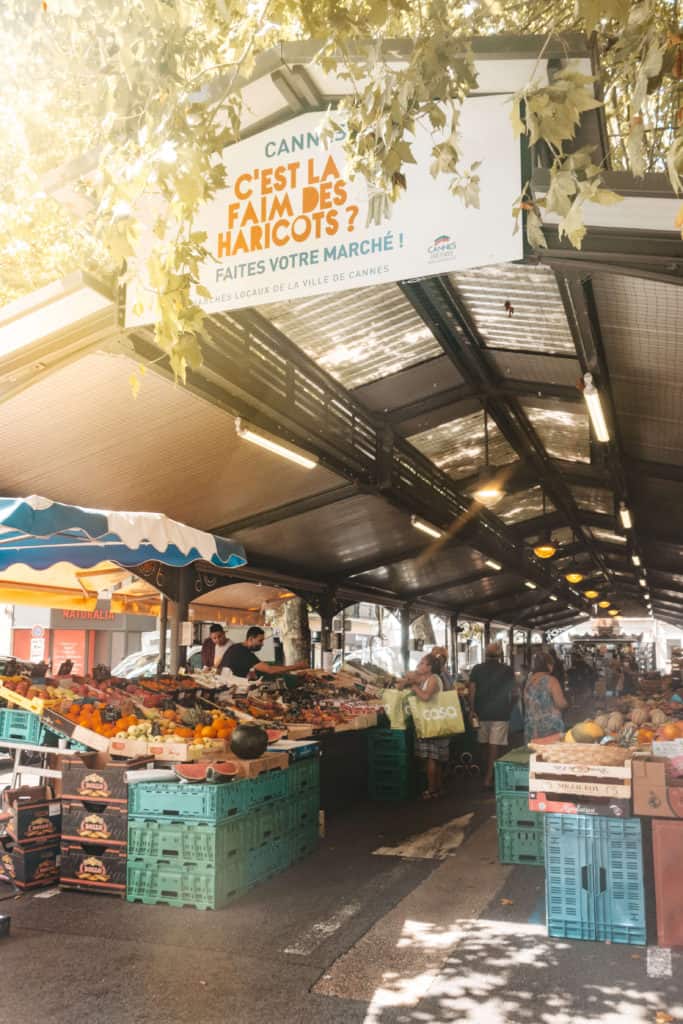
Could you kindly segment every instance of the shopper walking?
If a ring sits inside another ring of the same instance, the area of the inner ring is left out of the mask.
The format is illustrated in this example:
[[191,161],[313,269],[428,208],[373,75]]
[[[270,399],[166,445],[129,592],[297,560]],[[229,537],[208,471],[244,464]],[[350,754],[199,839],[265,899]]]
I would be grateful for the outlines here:
[[[428,788],[423,794],[423,799],[430,799],[443,795],[443,766],[449,759],[450,736],[424,739],[415,737],[415,757],[425,760]],[[430,654],[425,654],[414,671],[409,673],[396,684],[399,689],[409,688],[419,701],[430,702],[444,689],[440,673],[441,669],[440,659]]]
[[552,660],[547,654],[539,653],[534,656],[531,673],[524,689],[525,729],[525,742],[564,732],[562,712],[569,706],[559,681],[552,673]]
[[479,720],[478,741],[479,739],[485,789],[493,789],[494,767],[495,761],[504,754],[508,743],[509,722],[515,696],[515,677],[511,667],[502,662],[502,653],[499,643],[490,643],[486,649],[485,661],[474,666],[470,674],[470,704]]

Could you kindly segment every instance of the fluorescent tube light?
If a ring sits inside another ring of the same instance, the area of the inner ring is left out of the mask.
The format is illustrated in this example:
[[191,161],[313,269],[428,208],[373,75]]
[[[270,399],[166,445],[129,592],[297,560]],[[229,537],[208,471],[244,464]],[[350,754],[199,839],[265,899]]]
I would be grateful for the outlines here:
[[548,596],[549,597],[551,601],[556,602],[558,601],[558,597],[556,595],[552,594]]
[[313,457],[298,450],[282,441],[277,440],[258,430],[238,417],[235,421],[236,434],[242,439],[249,441],[270,452],[278,455],[306,469],[313,469],[317,464],[317,460]]
[[532,589],[532,590],[537,589],[537,585],[533,582],[529,581],[525,581],[525,584],[524,584],[527,588]]
[[502,569],[502,565],[492,559],[488,559],[485,561],[485,565],[496,571],[500,571]]
[[632,562],[634,566],[638,567],[641,565],[641,561],[640,557],[636,554],[635,554],[633,555],[632,556]]
[[599,391],[594,386],[592,375],[588,373],[584,375],[584,388],[583,393],[594,430],[597,441],[604,443],[610,440],[609,432],[602,407]]
[[628,530],[632,528],[632,522],[631,515],[629,510],[624,503],[621,503],[619,509],[619,515],[624,529]]
[[411,518],[411,523],[414,528],[422,532],[435,539],[440,539],[443,535],[443,531],[442,531],[425,521],[414,515]]

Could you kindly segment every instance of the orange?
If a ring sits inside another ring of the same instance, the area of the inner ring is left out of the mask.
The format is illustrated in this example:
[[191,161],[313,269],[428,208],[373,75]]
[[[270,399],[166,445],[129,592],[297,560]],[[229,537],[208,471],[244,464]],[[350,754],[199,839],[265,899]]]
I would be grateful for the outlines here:
[[201,736],[208,738],[215,738],[217,733],[216,727],[212,726],[206,726],[201,729]]

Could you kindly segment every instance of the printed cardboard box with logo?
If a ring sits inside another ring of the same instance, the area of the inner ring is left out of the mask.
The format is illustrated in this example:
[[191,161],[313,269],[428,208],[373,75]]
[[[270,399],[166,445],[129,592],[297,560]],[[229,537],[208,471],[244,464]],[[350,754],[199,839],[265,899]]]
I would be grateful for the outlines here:
[[0,846],[0,880],[14,884],[20,889],[33,889],[54,885],[59,881],[60,867],[60,846],[58,841],[34,849],[26,850],[6,839]]
[[633,801],[634,813],[639,816],[670,818],[683,818],[683,779],[670,777],[670,764],[668,758],[656,758],[649,760],[633,759]]
[[62,810],[60,801],[53,798],[51,786],[24,787],[14,790],[5,790],[2,795],[3,810],[7,813],[6,824],[7,831],[12,838],[26,850],[60,841]]
[[87,766],[81,763],[66,763],[63,767],[62,790],[62,798],[80,801],[91,801],[110,805],[114,803],[126,808],[128,799],[126,776],[128,772],[149,764],[152,759],[148,757],[119,762],[111,762],[106,755],[100,755],[94,765]]
[[62,839],[64,843],[74,842],[79,843],[85,842],[126,848],[127,844],[127,808],[118,804],[109,804],[90,801],[77,801],[65,798],[62,803]]
[[125,896],[127,860],[125,849],[113,847],[105,847],[88,843],[62,843],[61,852],[60,887],[67,889],[107,893],[114,895]]

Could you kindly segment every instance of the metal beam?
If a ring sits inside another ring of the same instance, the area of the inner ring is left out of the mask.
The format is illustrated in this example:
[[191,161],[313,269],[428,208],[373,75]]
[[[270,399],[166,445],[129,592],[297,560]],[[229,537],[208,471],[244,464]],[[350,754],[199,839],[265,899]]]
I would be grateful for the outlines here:
[[544,446],[517,398],[513,396],[499,397],[496,392],[501,385],[501,376],[494,364],[461,296],[450,279],[441,277],[417,283],[402,284],[402,290],[429,327],[464,379],[469,383],[482,389],[485,404],[500,430],[521,459],[528,460],[535,468],[539,478],[543,479],[546,492],[565,520],[585,541],[586,547],[597,566],[607,573],[609,569],[589,534],[583,530],[578,508],[569,488],[561,476],[553,467]]
[[496,571],[492,570],[487,571],[483,569],[464,577],[457,578],[445,583],[404,591],[402,595],[406,600],[413,600],[428,595],[435,594],[441,591],[454,589],[460,587],[466,586],[498,575]]
[[266,526],[317,510],[356,496],[363,491],[359,485],[348,484],[307,497],[299,499],[229,523],[213,529],[213,533],[224,536],[232,536],[242,531]]

